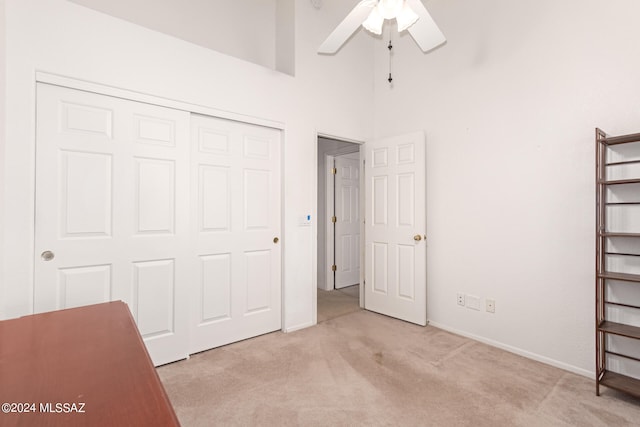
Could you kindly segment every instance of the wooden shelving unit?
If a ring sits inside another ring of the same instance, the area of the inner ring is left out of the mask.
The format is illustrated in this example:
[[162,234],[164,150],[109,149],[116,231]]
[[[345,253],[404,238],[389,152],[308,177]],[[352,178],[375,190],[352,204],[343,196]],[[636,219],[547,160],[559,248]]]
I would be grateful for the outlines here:
[[[637,340],[640,349],[640,327],[612,320],[608,309],[612,308],[640,313],[640,253],[640,229],[629,231],[616,230],[612,223],[609,208],[623,209],[637,209],[640,204],[640,133],[620,136],[607,136],[601,129],[596,129],[596,394],[599,395],[601,385],[640,397],[640,379],[610,369],[612,357],[640,365],[640,350],[636,355],[613,350],[610,344],[612,337],[623,337],[627,339]],[[610,300],[609,295],[621,283],[637,287],[637,297],[632,301]],[[627,257],[635,261],[627,263],[618,263],[612,267],[611,257]],[[622,175],[611,178],[613,168],[629,168]],[[635,144],[630,151],[615,151],[621,144]],[[634,216],[636,211],[630,211],[618,216],[622,219]],[[614,199],[616,189],[624,189]],[[635,225],[640,224],[636,219]],[[620,250],[620,246],[627,248]]]

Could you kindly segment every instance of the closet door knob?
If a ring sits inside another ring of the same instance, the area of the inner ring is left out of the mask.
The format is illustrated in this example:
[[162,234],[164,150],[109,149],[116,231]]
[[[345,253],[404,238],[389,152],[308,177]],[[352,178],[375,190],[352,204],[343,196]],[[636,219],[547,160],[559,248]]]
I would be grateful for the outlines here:
[[420,241],[422,240],[422,236],[420,235],[415,235],[414,238],[415,241]]
[[279,242],[279,238],[278,237],[274,237],[273,239],[273,243],[277,244]]
[[55,255],[52,251],[44,251],[43,253],[42,251],[41,258],[45,261],[50,261],[54,259]]

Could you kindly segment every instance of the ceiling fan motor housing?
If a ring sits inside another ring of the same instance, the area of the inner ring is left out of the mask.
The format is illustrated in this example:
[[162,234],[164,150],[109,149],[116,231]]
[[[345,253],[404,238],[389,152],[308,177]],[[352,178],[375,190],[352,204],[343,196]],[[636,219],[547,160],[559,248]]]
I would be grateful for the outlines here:
[[379,14],[385,19],[392,19],[398,16],[402,11],[404,3],[404,0],[379,0],[377,7]]

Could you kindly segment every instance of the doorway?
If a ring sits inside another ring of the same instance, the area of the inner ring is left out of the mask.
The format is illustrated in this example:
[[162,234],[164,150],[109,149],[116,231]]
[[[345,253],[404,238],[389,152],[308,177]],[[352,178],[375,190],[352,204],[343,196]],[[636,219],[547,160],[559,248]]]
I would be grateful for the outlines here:
[[317,321],[320,322],[361,309],[360,282],[361,247],[360,230],[362,225],[360,220],[361,194],[360,189],[361,175],[360,152],[361,144],[322,136],[318,136],[317,143],[318,174],[317,203],[317,283],[318,303]]
[[[366,146],[350,144],[346,141],[318,137],[318,203],[317,293],[337,293],[341,292],[335,281],[335,273],[340,267],[335,261],[341,262],[337,250],[339,237],[332,228],[336,215],[331,208],[333,199],[327,195],[336,183],[325,176],[335,173],[329,161],[339,156],[363,150],[360,154],[360,195],[359,200],[360,246],[359,307],[420,325],[426,325],[426,254],[427,250],[426,215],[426,142],[423,130],[369,141]],[[318,312],[317,320],[323,317]]]

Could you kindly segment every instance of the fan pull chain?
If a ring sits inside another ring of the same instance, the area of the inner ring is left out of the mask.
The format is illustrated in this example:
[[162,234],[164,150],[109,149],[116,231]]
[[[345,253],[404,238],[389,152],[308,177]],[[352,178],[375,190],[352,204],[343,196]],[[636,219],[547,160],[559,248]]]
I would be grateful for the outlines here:
[[387,46],[389,53],[389,71],[388,80],[390,87],[393,87],[392,67],[393,49],[393,44],[392,40],[393,38],[394,32],[391,26],[391,25],[388,26],[389,30],[388,36],[389,38],[389,42]]
[[388,47],[387,45],[389,52],[389,75],[387,81],[388,79],[389,84],[391,84],[393,80],[391,70],[391,65],[392,51],[393,47],[391,39],[389,41]]

